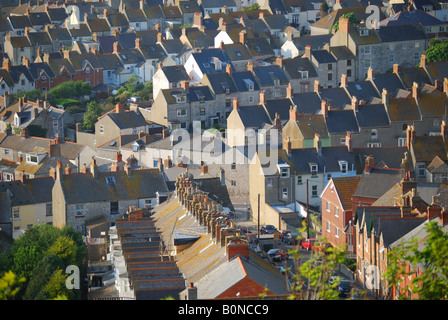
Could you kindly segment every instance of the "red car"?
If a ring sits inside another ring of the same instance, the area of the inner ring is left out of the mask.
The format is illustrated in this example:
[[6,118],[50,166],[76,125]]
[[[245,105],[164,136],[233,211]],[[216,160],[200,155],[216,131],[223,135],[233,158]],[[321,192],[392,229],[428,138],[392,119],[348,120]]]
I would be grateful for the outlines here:
[[306,239],[301,243],[301,247],[306,250],[308,251],[310,250],[314,250],[317,243],[318,246],[317,239]]

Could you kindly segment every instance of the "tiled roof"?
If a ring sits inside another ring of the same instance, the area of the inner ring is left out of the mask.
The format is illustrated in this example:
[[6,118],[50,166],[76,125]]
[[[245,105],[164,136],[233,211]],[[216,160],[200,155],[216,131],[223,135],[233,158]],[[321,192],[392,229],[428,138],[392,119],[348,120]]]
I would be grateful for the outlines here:
[[337,192],[343,208],[345,210],[351,210],[352,204],[351,196],[353,195],[357,187],[360,180],[360,176],[354,176],[352,177],[340,177],[332,178],[335,188],[336,192]]

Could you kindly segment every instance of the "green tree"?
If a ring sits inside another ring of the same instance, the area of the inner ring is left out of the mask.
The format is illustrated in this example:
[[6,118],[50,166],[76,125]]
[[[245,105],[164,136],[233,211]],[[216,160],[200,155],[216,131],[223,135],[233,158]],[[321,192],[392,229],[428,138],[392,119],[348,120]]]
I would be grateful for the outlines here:
[[12,271],[20,277],[24,277],[28,279],[31,277],[33,270],[42,257],[42,253],[37,246],[28,246],[26,247],[19,247],[14,255],[14,265]]
[[66,285],[66,280],[68,275],[64,273],[61,269],[58,269],[53,272],[48,282],[44,288],[37,297],[38,300],[49,299],[55,299],[59,297],[65,297],[70,300],[74,298],[74,291],[67,288]]
[[258,10],[260,8],[259,4],[255,3],[255,4],[250,5],[242,9],[245,11]]
[[439,39],[432,39],[429,44],[429,48],[425,51],[426,57],[428,62],[447,61],[448,59],[448,39],[446,39],[442,41]]
[[126,81],[125,85],[126,91],[131,94],[132,94],[142,89],[143,87],[144,86],[140,83],[139,82],[138,76],[135,74],[134,74]]
[[[361,21],[357,18],[355,16],[354,12],[350,12],[341,16],[348,19],[349,24],[359,24]],[[330,28],[329,33],[331,34],[334,28],[334,31],[338,31],[339,27],[339,20],[334,23],[334,25]]]
[[76,263],[77,253],[77,249],[74,240],[66,236],[62,236],[56,239],[56,240],[48,250],[47,253],[51,255],[54,255],[62,259],[64,265],[71,265]]
[[143,100],[148,101],[150,97],[151,94],[152,96],[153,89],[153,85],[152,81],[149,81],[144,84],[142,89],[138,91],[136,95]]
[[37,298],[35,297],[41,296],[41,292],[45,287],[48,281],[48,280],[57,269],[64,269],[64,264],[61,258],[55,255],[48,254],[44,257],[37,265],[34,269],[28,285],[26,289],[24,294],[23,299],[27,300],[31,300]]
[[25,281],[25,278],[20,278],[15,275],[12,271],[7,271],[0,279],[0,300],[12,300],[20,290],[20,284]]
[[20,98],[25,97],[30,101],[35,101],[39,99],[42,99],[42,94],[40,90],[38,89],[33,89],[28,91],[22,90],[18,92],[14,95],[14,97],[17,101]]
[[101,116],[101,115],[103,111],[101,107],[97,101],[93,101],[87,104],[87,110],[85,114],[84,113],[83,124],[83,128],[89,130],[94,130],[96,122],[98,121],[98,117]]
[[[417,294],[419,299],[424,300],[438,300],[445,299],[448,295],[448,263],[448,233],[434,220],[425,225],[425,229],[427,236],[423,244],[420,239],[415,238],[408,242],[404,243],[390,251],[388,254],[388,267],[386,271],[385,276],[389,283],[390,287],[397,286],[401,278],[407,275],[405,264],[406,261],[414,266],[418,265],[422,267],[423,273],[414,277],[412,281],[412,293]],[[400,295],[399,299],[407,299],[405,295]],[[414,269],[411,273],[415,273]]]

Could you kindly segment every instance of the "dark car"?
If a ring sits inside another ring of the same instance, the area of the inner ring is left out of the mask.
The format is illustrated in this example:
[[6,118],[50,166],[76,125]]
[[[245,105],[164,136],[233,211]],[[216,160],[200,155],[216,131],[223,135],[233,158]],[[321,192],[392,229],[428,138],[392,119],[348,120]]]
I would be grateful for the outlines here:
[[267,252],[268,258],[269,256],[270,261],[274,262],[276,261],[280,261],[288,259],[289,256],[287,252],[281,249],[271,249]]
[[278,232],[277,228],[272,225],[266,225],[262,226],[260,230],[261,232],[261,234],[275,234],[273,233]]
[[279,237],[282,242],[284,242],[285,237],[292,232],[288,230],[280,230],[279,233]]
[[351,290],[351,282],[348,280],[340,280],[338,287],[339,295],[341,297],[349,297]]
[[297,245],[299,242],[299,234],[297,233],[289,233],[287,234],[286,234],[282,241],[288,245]]

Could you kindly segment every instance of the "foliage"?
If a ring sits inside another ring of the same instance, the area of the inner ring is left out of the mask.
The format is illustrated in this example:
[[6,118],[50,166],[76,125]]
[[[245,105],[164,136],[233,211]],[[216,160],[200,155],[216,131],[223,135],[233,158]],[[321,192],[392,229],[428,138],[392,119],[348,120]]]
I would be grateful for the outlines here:
[[89,130],[94,130],[95,126],[95,124],[98,120],[98,117],[101,116],[101,115],[103,111],[101,107],[98,102],[94,101],[93,101],[87,104],[87,111],[84,115],[83,124],[83,128]]
[[328,14],[329,8],[328,4],[326,3],[328,2],[324,2],[320,7],[320,10],[326,14]]
[[38,125],[30,125],[28,126],[29,134],[30,136],[46,138],[47,130],[48,132],[47,128],[42,127]]
[[153,85],[152,81],[148,81],[143,84],[138,82],[139,80],[136,74],[133,74],[126,82],[123,87],[119,88],[116,93],[117,100],[122,103],[132,96],[135,96],[143,100],[148,101],[153,90]]
[[[355,16],[354,12],[350,12],[341,16],[348,19],[349,24],[359,24],[361,21],[355,17]],[[329,33],[330,34],[331,34],[334,28],[334,31],[338,31],[339,27],[339,20],[334,23],[334,25],[330,28]]]
[[432,39],[429,44],[429,48],[425,51],[426,57],[428,62],[447,61],[448,59],[448,39],[446,39],[442,41],[439,39]]
[[4,274],[4,276],[0,278],[0,300],[9,300],[13,299],[20,289],[18,285],[26,280],[24,279],[26,278],[19,278],[11,271],[9,271]]
[[256,4],[253,4],[242,9],[245,11],[258,10],[260,8],[259,4],[255,3]]
[[[433,220],[425,226],[425,230],[428,234],[423,247],[418,239],[414,239],[395,248],[388,253],[388,266],[385,275],[390,287],[398,285],[403,276],[410,274],[406,272],[405,261],[409,262],[413,266],[420,265],[423,269],[422,275],[416,275],[412,280],[411,284],[412,288],[409,288],[413,294],[417,294],[419,300],[438,300],[445,299],[448,295],[448,289],[447,285],[448,281],[448,235],[437,222]],[[400,293],[398,298],[403,299],[411,298]],[[411,274],[415,274],[415,269],[411,270]]]
[[65,81],[53,88],[49,92],[51,102],[57,99],[62,99],[77,98],[81,97],[85,95],[90,95],[92,91],[90,84],[82,81]]
[[42,99],[42,94],[40,90],[38,89],[32,89],[28,91],[22,90],[18,91],[15,95],[14,93],[14,99],[18,100],[20,98],[25,97],[30,101],[37,101],[38,99]]
[[[300,251],[299,247],[289,251],[293,258],[296,272],[292,277],[292,293],[289,299],[310,300],[334,300],[339,299],[339,293],[337,289],[340,281],[337,279],[330,285],[330,279],[332,272],[338,268],[339,264],[343,263],[346,257],[344,248],[334,248],[327,246],[328,242],[324,239],[318,239],[324,243],[324,250],[320,251],[312,251],[311,258],[301,263]],[[306,234],[305,222],[303,227],[298,229],[300,234]]]
[[[15,240],[10,250],[0,255],[0,276],[4,274],[7,275],[10,270],[20,279],[26,279],[17,284],[18,288],[16,292],[16,299],[52,299],[57,298],[78,299],[81,297],[79,290],[67,290],[65,286],[65,280],[67,277],[64,272],[68,265],[76,265],[80,269],[85,253],[85,247],[81,235],[77,233],[72,227],[65,227],[60,229],[50,225],[39,224],[29,229],[24,235]],[[0,288],[0,297],[2,291]]]

